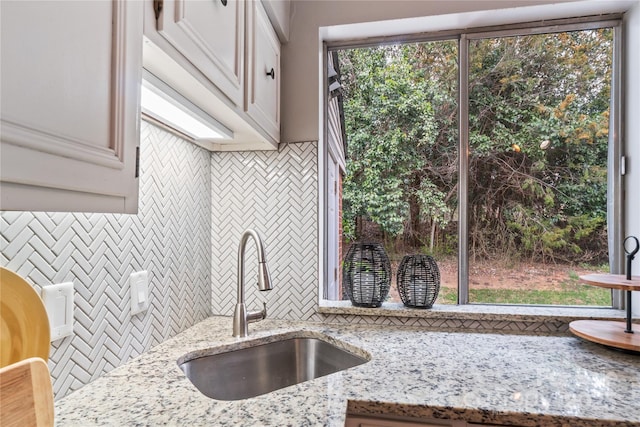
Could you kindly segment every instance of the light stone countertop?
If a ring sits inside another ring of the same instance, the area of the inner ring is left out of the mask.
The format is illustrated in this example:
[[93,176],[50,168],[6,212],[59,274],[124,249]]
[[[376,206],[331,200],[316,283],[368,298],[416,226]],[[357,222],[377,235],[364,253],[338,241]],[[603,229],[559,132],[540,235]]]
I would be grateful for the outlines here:
[[[489,333],[443,332],[426,331],[412,327],[345,325],[267,320],[249,325],[250,337],[243,339],[231,338],[231,317],[211,317],[56,402],[55,406],[56,426],[85,426],[102,425],[117,426],[148,425],[203,426],[343,426],[347,409],[360,414],[388,414],[402,416],[462,419],[472,422],[501,423],[524,426],[640,426],[640,355],[627,354],[570,336],[510,335]],[[205,397],[187,379],[175,361],[189,352],[206,353],[208,349],[224,346],[234,348],[277,339],[282,334],[326,337],[356,348],[359,353],[369,355],[372,359],[363,365],[253,398],[239,401],[218,401]]]

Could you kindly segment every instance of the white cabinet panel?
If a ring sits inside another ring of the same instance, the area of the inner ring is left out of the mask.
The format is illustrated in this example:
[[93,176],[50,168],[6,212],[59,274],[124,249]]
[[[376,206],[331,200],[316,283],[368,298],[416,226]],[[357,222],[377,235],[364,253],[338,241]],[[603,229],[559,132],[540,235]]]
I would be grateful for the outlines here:
[[289,40],[290,26],[290,11],[291,7],[290,0],[262,0],[266,12],[269,17],[273,27],[282,42],[285,43]]
[[142,6],[140,2],[125,2],[108,0],[84,1],[1,1],[1,81],[0,210],[88,211],[93,212],[137,212],[138,183],[136,167],[139,132],[139,88],[142,58]]
[[248,45],[246,111],[274,140],[279,141],[280,133],[280,43],[260,1],[252,1],[248,13]]
[[244,31],[245,9],[243,0],[209,0],[205,1],[189,0],[164,0],[161,12],[158,16],[157,27],[158,32],[215,85],[236,105],[241,106],[243,101],[244,81]]

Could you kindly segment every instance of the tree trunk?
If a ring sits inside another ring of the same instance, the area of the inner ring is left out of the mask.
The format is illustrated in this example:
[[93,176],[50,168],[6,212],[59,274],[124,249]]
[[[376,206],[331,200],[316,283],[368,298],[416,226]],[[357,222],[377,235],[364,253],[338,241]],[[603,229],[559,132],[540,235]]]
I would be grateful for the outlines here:
[[420,187],[420,177],[415,173],[411,180],[410,193],[408,198],[409,206],[409,214],[408,229],[405,230],[405,240],[410,246],[415,247],[421,245],[421,241],[420,237],[421,231],[420,210],[420,203],[418,198],[416,195]]

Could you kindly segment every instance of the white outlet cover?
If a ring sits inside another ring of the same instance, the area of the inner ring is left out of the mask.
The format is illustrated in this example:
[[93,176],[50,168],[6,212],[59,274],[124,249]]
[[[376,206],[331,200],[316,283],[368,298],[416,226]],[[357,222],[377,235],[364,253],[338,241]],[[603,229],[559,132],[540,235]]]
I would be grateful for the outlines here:
[[74,302],[74,287],[73,282],[66,282],[64,283],[51,285],[43,287],[41,295],[49,318],[51,342],[53,342],[73,334],[73,324],[74,320],[73,316]]
[[148,272],[146,271],[141,271],[132,273],[129,278],[131,301],[131,316],[135,315],[145,311],[148,309]]

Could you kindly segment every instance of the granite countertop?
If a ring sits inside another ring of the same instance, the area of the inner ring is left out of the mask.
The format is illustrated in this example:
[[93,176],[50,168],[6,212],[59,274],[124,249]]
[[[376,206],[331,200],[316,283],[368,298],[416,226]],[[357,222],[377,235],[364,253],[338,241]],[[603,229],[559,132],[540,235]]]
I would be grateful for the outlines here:
[[[357,325],[333,325],[320,323],[267,320],[249,325],[250,337],[243,339],[231,338],[231,317],[211,317],[157,346],[148,352],[56,402],[56,426],[203,425],[236,426],[344,426],[346,410],[367,415],[384,414],[428,418],[447,418],[477,422],[526,426],[640,426],[640,356],[623,353],[570,336],[538,336],[483,333],[423,331],[419,328]],[[221,346],[234,348],[277,339],[282,334],[325,337],[371,358],[369,362],[353,368],[250,399],[235,401],[219,401],[205,397],[188,380],[175,362],[187,353],[203,354]]]

